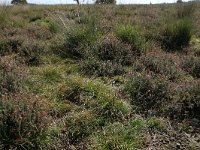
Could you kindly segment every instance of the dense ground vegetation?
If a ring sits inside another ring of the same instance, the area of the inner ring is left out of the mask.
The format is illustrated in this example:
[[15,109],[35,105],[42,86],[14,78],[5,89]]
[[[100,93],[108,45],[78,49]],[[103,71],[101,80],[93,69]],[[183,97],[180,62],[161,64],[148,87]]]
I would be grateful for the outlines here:
[[10,149],[25,150],[29,149],[62,150],[86,149],[93,150],[122,150],[145,149],[176,149],[195,150],[200,149],[200,40],[200,5],[196,3],[182,3],[184,4],[140,5],[92,5],[32,6],[28,5],[4,6],[0,6],[0,149]]

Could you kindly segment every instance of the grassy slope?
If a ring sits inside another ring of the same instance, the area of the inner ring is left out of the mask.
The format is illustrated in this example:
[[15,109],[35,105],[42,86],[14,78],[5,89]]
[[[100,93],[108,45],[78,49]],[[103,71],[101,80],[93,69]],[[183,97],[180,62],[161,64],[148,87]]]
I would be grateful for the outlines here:
[[[58,49],[59,45],[64,39],[64,33],[77,28],[82,25],[88,26],[92,26],[96,25],[104,36],[113,34],[117,27],[123,24],[138,25],[143,35],[148,39],[148,51],[139,58],[135,60],[139,63],[145,62],[145,58],[158,57],[158,62],[167,58],[174,63],[180,75],[176,81],[170,81],[164,74],[159,77],[169,83],[172,91],[185,86],[187,82],[198,83],[200,79],[193,77],[181,68],[181,64],[184,59],[196,56],[200,50],[200,14],[200,4],[192,16],[196,30],[187,53],[173,52],[175,53],[167,52],[160,47],[159,43],[155,40],[166,19],[176,11],[176,5],[154,5],[144,6],[140,5],[122,6],[86,6],[64,5],[62,6],[15,6],[7,8],[0,8],[0,34],[0,42],[12,41],[13,43],[18,42],[17,46],[12,46],[4,53],[5,47],[1,49],[1,53],[6,60],[8,57],[15,58],[23,64],[23,69],[26,70],[28,75],[22,89],[24,93],[36,94],[46,101],[49,106],[48,115],[51,119],[51,123],[48,129],[49,134],[48,149],[95,149],[99,150],[120,149],[174,149],[178,148],[187,149],[196,149],[200,148],[199,141],[199,125],[195,126],[189,123],[193,118],[179,120],[175,119],[170,120],[168,115],[148,115],[137,111],[137,106],[131,103],[129,98],[122,91],[130,75],[134,73],[131,66],[125,67],[125,74],[108,77],[100,77],[85,75],[80,70],[82,60],[71,58],[63,58],[55,54]],[[148,76],[148,71],[140,73]],[[23,53],[27,50],[28,56]],[[3,18],[3,13],[8,15]]]

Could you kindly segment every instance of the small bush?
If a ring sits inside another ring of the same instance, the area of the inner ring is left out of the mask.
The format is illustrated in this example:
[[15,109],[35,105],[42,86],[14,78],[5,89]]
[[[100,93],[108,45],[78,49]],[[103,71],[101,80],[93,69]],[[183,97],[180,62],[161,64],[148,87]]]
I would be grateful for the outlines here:
[[143,56],[145,57],[141,57],[141,59],[133,65],[134,70],[139,72],[146,71],[152,71],[154,73],[166,76],[169,80],[173,80],[177,79],[180,75],[180,74],[177,69],[173,61],[165,58],[165,59],[159,57],[153,56]]
[[119,26],[117,30],[116,31],[116,35],[121,41],[131,45],[132,47],[132,51],[133,51],[135,55],[141,55],[141,53],[145,51],[146,47],[146,44],[144,39],[139,31],[138,27],[136,27],[129,25],[125,25],[127,26]]
[[133,62],[135,57],[136,57],[130,45],[123,43],[111,35],[104,37],[96,42],[94,45],[88,52],[89,55],[85,61],[81,62],[81,69],[84,73],[89,75],[104,76],[109,76],[109,77],[123,74],[124,72],[123,66],[128,65],[129,65]]
[[174,97],[174,99],[171,104],[170,103],[166,110],[166,115],[170,116],[172,118],[184,120],[182,119],[200,119],[199,115],[200,111],[200,85],[195,83],[190,83],[183,87],[185,88],[181,87],[176,90],[176,94]]
[[5,39],[0,41],[0,53],[1,57],[2,55],[6,55],[19,52],[20,47],[22,44],[22,39],[21,41],[18,37],[16,38],[11,38]]
[[24,42],[21,47],[20,50],[20,51],[19,55],[23,58],[25,63],[28,65],[33,66],[37,66],[41,64],[42,63],[41,60],[41,56],[44,52],[45,46],[37,42],[33,41],[26,41],[28,42]]
[[146,77],[137,75],[129,79],[129,80],[125,86],[125,89],[123,90],[129,94],[131,99],[131,103],[136,106],[139,107],[139,111],[145,111],[157,108],[161,108],[159,107],[162,106],[163,102],[166,102],[168,99],[168,87],[166,83],[160,80],[151,79]]
[[166,48],[166,49],[170,51],[179,50],[186,46],[188,46],[191,39],[192,33],[192,22],[187,19],[183,19],[181,20],[175,21],[175,23],[170,24],[168,23],[164,30],[161,34],[162,38],[162,46]]
[[110,77],[123,74],[124,72],[123,66],[120,63],[108,61],[99,61],[95,59],[90,59],[83,61],[81,64],[81,68],[80,68],[83,73],[87,75],[92,75],[100,77],[101,76],[106,76]]
[[193,76],[194,77],[195,77],[199,78],[200,76],[200,59],[197,57],[190,57],[192,58],[187,58],[183,61],[182,66],[183,70],[187,72]]
[[180,95],[180,101],[182,101],[181,110],[181,115],[187,118],[196,118],[200,119],[200,115],[199,117],[200,111],[200,86],[199,84],[197,85],[191,85],[185,88],[186,89],[182,91]]
[[94,51],[94,55],[97,56],[98,59],[105,61],[113,61],[121,63],[122,65],[126,64],[130,64],[134,59],[134,51],[132,51],[132,47],[127,44],[125,44],[115,38],[111,36],[107,36],[103,38],[96,42],[94,48],[91,50]]
[[[78,28],[71,30],[73,31],[68,31],[65,35],[65,39],[63,44],[60,47],[58,51],[54,51],[62,57],[65,58],[67,57],[76,59],[85,58],[83,57],[87,56],[87,50],[90,45],[95,41],[96,37],[96,35],[92,34],[89,29],[85,29],[84,27],[82,28]],[[96,34],[98,34],[97,32]]]
[[20,149],[24,150],[31,149],[40,149],[44,146],[47,135],[47,119],[46,115],[47,115],[46,107],[39,98],[22,94],[15,94],[11,96],[4,96],[0,98],[0,145],[2,145],[3,149]]
[[48,27],[41,26],[29,25],[26,30],[27,30],[27,35],[33,39],[37,39],[43,41],[41,40],[45,41],[43,40],[48,40],[52,38],[52,36],[51,32],[50,32]]
[[22,72],[22,68],[24,66],[20,66],[17,62],[17,61],[12,58],[4,57],[5,58],[0,58],[0,95],[5,92],[5,93],[12,92],[20,91],[23,84],[23,82],[25,79],[26,74],[26,70],[24,70],[24,68]]

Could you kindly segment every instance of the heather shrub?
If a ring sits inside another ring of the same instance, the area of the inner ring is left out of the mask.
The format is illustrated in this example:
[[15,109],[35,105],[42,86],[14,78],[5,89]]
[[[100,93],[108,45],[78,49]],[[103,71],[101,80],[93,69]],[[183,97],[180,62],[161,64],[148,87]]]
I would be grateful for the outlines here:
[[108,60],[109,61],[99,61],[99,60],[91,58],[81,62],[81,65],[80,69],[84,74],[88,75],[92,75],[100,77],[101,76],[106,76],[110,77],[123,74],[124,72],[123,65],[122,67],[121,63],[117,62],[113,62]]
[[123,74],[124,70],[123,66],[128,65],[129,65],[133,62],[135,57],[136,57],[130,45],[124,43],[112,36],[107,36],[98,40],[94,45],[88,52],[88,56],[87,59],[82,62],[81,63],[81,69],[83,73],[88,75],[103,76],[109,76],[109,77]]
[[187,118],[196,118],[200,119],[200,115],[199,117],[200,111],[200,85],[198,84],[194,84],[189,86],[188,86],[180,92],[180,101],[182,102],[181,107],[181,115]]
[[200,111],[200,85],[197,83],[193,83],[189,82],[191,83],[185,85],[184,87],[180,87],[176,90],[176,94],[175,95],[172,103],[167,106],[165,113],[172,118],[184,120],[182,119],[200,119],[199,115]]
[[22,40],[18,37],[14,37],[16,38],[9,38],[0,40],[0,56],[5,55],[6,55],[19,52],[20,47],[22,44]]
[[0,58],[0,92],[1,94],[5,92],[5,93],[10,92],[14,92],[18,91],[22,88],[23,82],[25,79],[26,74],[26,70],[22,70],[22,67],[24,66],[19,65],[17,61],[15,59],[7,57],[2,57],[4,58]]
[[140,75],[136,75],[136,76],[131,77],[127,83],[126,83],[124,91],[130,95],[131,101],[132,104],[138,107],[138,111],[144,111],[158,109],[162,106],[163,102],[165,102],[169,99],[168,94],[169,94],[168,87],[167,83],[164,82],[158,79],[154,79],[148,78],[144,76]]
[[134,63],[133,67],[135,71],[141,72],[143,71],[152,72],[156,74],[163,75],[167,77],[167,79],[172,80],[173,80],[177,79],[180,75],[180,74],[176,67],[174,62],[172,60],[168,59],[165,58],[165,59],[159,57],[148,55],[150,56],[145,56],[140,58],[140,60]]
[[143,37],[140,32],[138,27],[129,25],[124,25],[126,26],[119,26],[116,31],[116,33],[115,33],[117,38],[118,38],[123,42],[131,45],[132,49],[132,50],[136,56],[139,55],[145,51],[146,47],[145,39]]
[[172,23],[168,23],[165,27],[161,34],[161,36],[162,46],[166,48],[169,51],[179,50],[189,45],[190,39],[191,41],[192,31],[192,24],[190,20],[188,19],[180,19],[182,20],[175,21]]
[[91,30],[83,27],[78,27],[74,29],[65,33],[65,38],[64,43],[57,49],[59,50],[54,50],[55,52],[56,53],[62,57],[65,58],[67,57],[77,59],[83,58],[87,56],[87,51],[89,46],[91,46],[92,42],[93,44],[98,35],[97,34],[99,33],[96,33],[96,35],[89,31]]
[[105,61],[113,61],[121,63],[122,65],[126,64],[130,64],[133,61],[135,53],[134,55],[134,51],[133,53],[131,46],[128,45],[123,43],[114,37],[112,36],[106,36],[96,42],[94,48],[91,50],[93,51],[95,56],[99,59]]
[[29,27],[28,25],[26,29],[27,31],[27,35],[33,39],[42,40],[40,41],[48,40],[52,38],[52,34],[49,29],[48,27],[42,26],[29,25]]
[[3,149],[20,149],[24,150],[29,149],[42,149],[45,144],[45,143],[47,136],[47,113],[45,104],[43,104],[42,100],[38,97],[36,97],[31,95],[17,94],[13,94],[15,95],[7,96],[1,96],[0,101],[0,145],[1,145]]
[[27,41],[23,43],[20,49],[20,51],[19,55],[23,58],[25,63],[28,65],[33,66],[37,66],[41,64],[42,63],[41,59],[41,55],[44,54],[45,48],[46,47],[42,44],[38,42],[34,41]]
[[182,69],[190,74],[194,77],[195,77],[199,78],[200,76],[200,59],[197,57],[189,57],[191,58],[187,58],[183,61],[182,65]]

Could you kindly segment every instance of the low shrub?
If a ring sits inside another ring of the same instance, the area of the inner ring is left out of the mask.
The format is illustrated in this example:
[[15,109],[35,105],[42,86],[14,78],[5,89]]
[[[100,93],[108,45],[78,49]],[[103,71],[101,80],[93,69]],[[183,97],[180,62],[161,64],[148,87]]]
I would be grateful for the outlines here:
[[89,75],[102,76],[106,76],[110,77],[123,74],[124,70],[123,66],[132,64],[136,57],[134,51],[133,52],[131,46],[122,42],[111,35],[108,35],[98,40],[94,45],[88,52],[89,55],[88,55],[87,59],[82,62],[81,63],[81,71],[86,74]]
[[93,47],[92,51],[97,58],[104,61],[113,61],[121,63],[122,65],[127,64],[131,64],[129,63],[133,62],[135,54],[130,45],[126,44],[123,43],[114,37],[112,36],[106,36],[96,42],[94,48]]
[[173,80],[177,79],[180,75],[180,73],[176,67],[174,62],[171,60],[165,58],[165,59],[159,57],[148,55],[150,56],[145,56],[143,57],[133,65],[134,70],[140,72],[145,71],[149,72],[150,71],[156,74],[158,74],[166,76],[168,80]]
[[3,149],[20,149],[24,150],[29,149],[42,149],[45,144],[47,137],[47,124],[48,120],[46,114],[47,116],[46,106],[40,99],[39,97],[21,94],[13,94],[15,95],[7,96],[1,96],[0,101],[0,145],[1,145]]
[[23,58],[25,63],[28,65],[33,66],[37,66],[41,64],[42,63],[41,59],[41,55],[44,54],[45,48],[45,46],[38,42],[34,41],[27,41],[23,43],[20,49],[20,51],[19,55]]
[[37,39],[42,41],[51,39],[52,37],[52,33],[50,32],[48,27],[41,26],[29,25],[28,27],[27,25],[27,29],[26,27],[28,37],[31,37],[33,39]]
[[88,75],[92,75],[100,77],[101,76],[106,76],[110,77],[123,74],[124,72],[123,66],[119,63],[110,61],[99,61],[95,59],[88,59],[86,60],[81,62],[81,66],[80,69],[84,74]]
[[119,26],[116,31],[116,33],[115,33],[117,38],[118,38],[123,42],[131,45],[132,47],[132,51],[133,51],[135,55],[141,55],[141,53],[143,53],[146,49],[146,45],[145,40],[141,34],[138,27],[129,25],[124,25],[126,26]]
[[193,76],[194,77],[195,77],[199,78],[200,76],[200,59],[197,57],[190,57],[192,58],[187,58],[183,61],[182,66],[183,70],[187,72]]
[[24,66],[20,66],[18,62],[15,59],[7,57],[2,57],[4,58],[0,58],[0,96],[2,93],[6,93],[20,91],[23,85],[23,81],[25,80],[26,72],[26,70],[22,68]]
[[3,56],[1,55],[6,55],[19,52],[19,50],[22,44],[22,39],[21,41],[19,37],[14,37],[16,38],[9,38],[1,40],[0,41],[0,55]]
[[192,33],[192,24],[190,20],[188,19],[180,19],[182,20],[175,21],[172,23],[168,23],[165,27],[161,34],[161,36],[162,46],[166,48],[168,51],[172,51],[179,50],[186,46],[188,46],[191,39]]
[[65,37],[64,43],[57,49],[59,50],[55,50],[55,54],[56,53],[60,56],[64,58],[68,57],[71,58],[77,59],[84,58],[86,55],[87,57],[87,50],[90,45],[95,41],[98,35],[98,33],[94,34],[91,32],[89,31],[91,30],[83,27],[81,29],[80,27],[76,27],[76,28],[70,31],[66,32]]
[[187,84],[183,87],[181,87],[176,90],[176,94],[173,101],[168,107],[168,109],[166,109],[166,114],[172,118],[184,120],[182,119],[196,119],[200,120],[199,114],[200,112],[200,85],[197,83],[190,83],[188,84]]
[[126,83],[124,91],[130,95],[131,101],[132,104],[138,107],[138,111],[142,111],[143,112],[145,111],[157,109],[158,108],[159,110],[163,103],[167,101],[169,97],[168,94],[169,94],[168,87],[167,83],[164,82],[158,79],[154,79],[148,78],[144,76],[140,75],[136,75],[136,76],[131,77],[127,83]]

